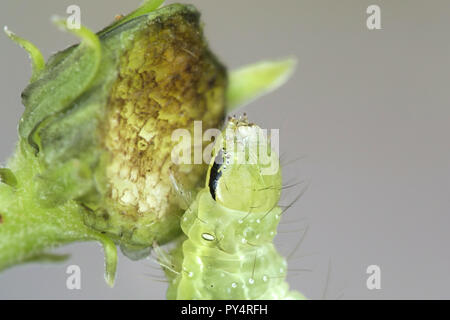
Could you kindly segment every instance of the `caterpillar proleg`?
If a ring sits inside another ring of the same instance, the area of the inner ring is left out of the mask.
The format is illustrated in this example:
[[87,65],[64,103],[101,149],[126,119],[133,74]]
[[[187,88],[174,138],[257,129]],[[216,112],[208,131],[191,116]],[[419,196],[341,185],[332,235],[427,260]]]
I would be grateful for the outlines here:
[[[282,184],[278,155],[271,149],[270,144],[262,129],[243,118],[237,119],[231,118],[221,136],[217,138],[207,175],[205,185],[182,217],[181,226],[186,238],[170,254],[170,266],[165,263],[161,263],[170,281],[167,299],[250,299],[305,299],[301,293],[290,290],[286,280],[287,262],[277,251],[273,243],[282,211],[278,205]],[[265,157],[261,157],[261,150],[266,150]]]

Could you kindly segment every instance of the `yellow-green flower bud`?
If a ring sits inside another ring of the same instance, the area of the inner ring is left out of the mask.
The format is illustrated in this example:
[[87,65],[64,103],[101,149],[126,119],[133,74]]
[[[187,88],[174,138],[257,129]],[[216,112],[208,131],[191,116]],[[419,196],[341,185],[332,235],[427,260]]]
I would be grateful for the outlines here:
[[[170,179],[170,174],[189,191],[202,184],[206,170],[204,165],[178,166],[173,163],[170,156],[176,141],[171,140],[172,132],[179,128],[193,129],[193,120],[202,120],[204,128],[218,128],[224,118],[226,81],[226,71],[209,50],[203,36],[198,13],[194,7],[185,5],[171,5],[126,22],[99,35],[99,48],[83,39],[82,43],[54,56],[40,76],[25,89],[23,96],[26,108],[20,128],[21,135],[32,143],[47,168],[42,175],[43,185],[41,198],[54,203],[74,199],[84,206],[86,224],[116,238],[126,246],[149,246],[155,241],[160,243],[170,240],[179,230],[178,218],[182,211]],[[62,185],[59,192],[45,188],[50,179],[53,185]]]
[[171,141],[172,132],[179,128],[193,129],[193,120],[202,120],[203,128],[217,128],[224,117],[226,77],[226,71],[209,51],[205,43],[198,20],[199,14],[191,7],[178,6],[176,11],[160,16],[138,35],[130,48],[120,59],[119,75],[113,86],[109,96],[108,109],[104,124],[106,129],[101,138],[102,146],[107,150],[106,175],[108,186],[102,205],[93,212],[96,217],[94,227],[121,235],[122,239],[138,245],[149,245],[154,241],[163,242],[170,240],[179,228],[178,218],[182,212],[178,203],[178,197],[171,183],[170,174],[189,191],[202,184],[206,170],[204,165],[179,166],[173,163],[170,154],[177,141]]

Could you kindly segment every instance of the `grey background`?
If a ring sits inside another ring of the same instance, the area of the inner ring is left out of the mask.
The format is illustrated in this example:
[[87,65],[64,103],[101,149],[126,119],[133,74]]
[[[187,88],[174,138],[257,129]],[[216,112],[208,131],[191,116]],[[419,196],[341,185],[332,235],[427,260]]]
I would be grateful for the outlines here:
[[[281,128],[281,144],[286,181],[306,179],[311,184],[306,193],[286,214],[276,243],[285,256],[294,248],[306,224],[309,231],[302,245],[289,261],[291,285],[313,299],[328,298],[387,299],[450,298],[449,210],[450,206],[449,90],[450,76],[450,1],[284,0],[198,0],[190,1],[202,11],[210,44],[223,61],[232,68],[261,59],[296,55],[299,60],[298,69],[291,81],[278,91],[246,107],[249,118],[265,128]],[[116,286],[111,290],[103,280],[103,258],[101,248],[95,242],[67,246],[56,250],[73,254],[69,261],[55,265],[24,265],[0,273],[0,298],[53,298],[72,299],[85,298],[164,299],[166,284],[152,278],[162,275],[151,260],[133,262],[120,255]],[[67,5],[78,4],[82,10],[82,23],[96,30],[108,24],[116,14],[130,12],[140,1],[39,0],[1,0],[0,5],[0,23],[37,44],[46,56],[74,42],[73,37],[56,29],[48,20],[52,14],[64,15]],[[20,103],[20,93],[29,80],[30,67],[25,53],[2,34],[0,38],[0,159],[5,160],[12,151],[17,138],[16,127],[23,108]],[[383,30],[369,31],[366,27],[366,7],[371,4],[381,5]],[[76,264],[82,268],[82,290],[66,290],[66,266]],[[368,290],[366,268],[372,264],[380,265],[382,290]],[[291,189],[283,195],[282,203],[289,203],[301,189]]]

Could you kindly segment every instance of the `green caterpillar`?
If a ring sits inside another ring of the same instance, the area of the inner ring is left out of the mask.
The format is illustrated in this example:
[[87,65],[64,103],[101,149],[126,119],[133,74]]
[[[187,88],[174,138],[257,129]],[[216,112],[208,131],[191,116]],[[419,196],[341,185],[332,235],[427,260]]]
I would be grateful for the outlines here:
[[[282,211],[278,205],[282,184],[278,155],[272,149],[261,128],[243,119],[232,118],[228,123],[221,136],[217,138],[207,176],[205,186],[182,217],[181,226],[186,238],[170,253],[170,257],[159,256],[159,260],[170,282],[167,294],[167,299],[200,299],[204,300],[217,299],[258,299],[305,299],[303,295],[295,291],[290,291],[286,281],[287,261],[278,254],[273,242]],[[261,150],[270,150],[266,154],[267,161],[263,162]]]

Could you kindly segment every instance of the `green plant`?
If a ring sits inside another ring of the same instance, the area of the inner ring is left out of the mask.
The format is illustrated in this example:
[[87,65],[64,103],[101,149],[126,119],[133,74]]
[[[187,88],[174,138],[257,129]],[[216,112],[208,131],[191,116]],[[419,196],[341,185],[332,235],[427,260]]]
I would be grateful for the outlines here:
[[[26,109],[19,124],[19,140],[14,154],[0,173],[0,270],[19,263],[41,260],[58,260],[62,258],[46,253],[50,248],[76,241],[99,241],[104,245],[106,265],[105,279],[111,286],[114,281],[117,259],[116,245],[120,245],[124,253],[131,258],[140,258],[154,242],[165,243],[174,239],[180,234],[180,217],[183,212],[170,181],[171,174],[190,191],[195,192],[202,185],[207,169],[206,165],[177,166],[170,162],[170,153],[175,142],[171,141],[171,131],[180,128],[191,130],[193,121],[202,120],[204,128],[215,128],[221,125],[226,113],[281,85],[296,64],[293,59],[255,64],[227,74],[226,69],[208,48],[199,19],[200,14],[193,6],[177,4],[161,7],[163,0],[148,0],[135,11],[95,34],[85,27],[69,30],[81,39],[80,43],[54,55],[46,62],[38,49],[31,43],[5,29],[9,37],[23,47],[30,55],[33,68],[30,83],[21,96]],[[58,25],[67,29],[63,20],[55,20]]]

